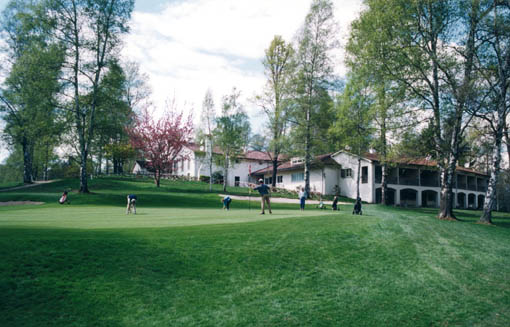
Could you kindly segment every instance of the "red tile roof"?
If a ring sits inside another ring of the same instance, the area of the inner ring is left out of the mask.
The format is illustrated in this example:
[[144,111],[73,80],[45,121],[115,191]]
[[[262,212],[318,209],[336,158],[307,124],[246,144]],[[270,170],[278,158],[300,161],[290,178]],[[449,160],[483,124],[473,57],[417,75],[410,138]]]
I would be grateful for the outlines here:
[[265,152],[259,151],[246,151],[241,158],[252,160],[265,161],[271,161],[271,158],[269,154]]
[[[301,169],[304,167],[304,163],[292,164],[291,161],[281,163],[278,167],[278,171],[291,170]],[[332,159],[331,158],[331,154],[324,154],[315,157],[312,162],[312,165],[316,165],[320,162],[324,163],[328,163],[328,161],[330,161],[329,163],[334,163]],[[272,172],[273,168],[270,166],[256,171],[251,174],[252,175],[261,175],[268,172]]]
[[[418,166],[437,167],[437,161],[424,158],[403,158],[396,160],[392,161],[399,164],[404,164]],[[278,168],[279,171],[286,170],[291,170],[300,169],[304,166],[302,163],[293,165],[289,160],[279,165]],[[457,166],[456,170],[479,175],[488,176],[485,174],[472,169],[459,166]],[[379,155],[374,153],[365,153],[363,157],[372,161],[380,161]],[[320,156],[315,157],[314,162],[318,164],[318,161],[326,161],[331,158],[331,154],[318,155]],[[266,167],[268,168],[261,169],[252,173],[252,175],[261,175],[272,171],[272,167]]]
[[[238,158],[243,159],[258,161],[271,161],[271,156],[267,153],[262,151],[258,151],[250,150],[252,151],[247,151]],[[205,151],[200,144],[194,143],[190,143],[186,146],[190,149],[195,152],[203,152]],[[223,154],[223,152],[219,147],[215,146],[214,145],[213,152],[213,153],[218,154]],[[280,155],[280,159],[281,158],[285,159],[286,157]]]
[[[425,158],[401,158],[396,160],[392,160],[392,162],[403,164],[419,166],[438,167],[438,161]],[[462,167],[457,165],[456,170],[475,174],[480,175],[487,176],[487,174],[482,173],[470,168]],[[380,161],[379,155],[374,153],[366,153],[362,156],[368,159],[374,161]]]

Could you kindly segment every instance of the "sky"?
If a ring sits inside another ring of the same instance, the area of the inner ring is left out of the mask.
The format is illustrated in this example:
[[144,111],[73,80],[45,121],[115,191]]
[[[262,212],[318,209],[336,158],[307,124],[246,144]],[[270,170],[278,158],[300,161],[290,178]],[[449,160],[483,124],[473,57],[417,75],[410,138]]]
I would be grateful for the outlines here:
[[[234,86],[241,92],[241,100],[251,120],[253,132],[264,133],[264,118],[261,111],[250,101],[256,93],[261,91],[265,82],[262,60],[266,49],[275,35],[280,35],[287,41],[292,41],[310,8],[312,0],[137,0],[132,16],[130,33],[125,37],[121,56],[125,60],[138,62],[142,71],[149,75],[149,83],[153,91],[152,100],[157,111],[163,111],[167,100],[175,99],[179,109],[189,112],[193,110],[196,123],[198,122],[203,99],[207,89],[211,89],[215,101],[216,109],[220,111],[221,97],[231,92]],[[333,2],[335,6],[335,16],[339,26],[339,40],[343,46],[348,33],[348,27],[351,21],[357,17],[361,9],[361,0],[338,0]],[[342,58],[343,50],[334,54],[336,65],[336,73],[341,77],[345,75],[345,69]],[[6,157],[6,150],[0,151],[0,163]],[[7,0],[0,0],[0,11],[6,6]]]

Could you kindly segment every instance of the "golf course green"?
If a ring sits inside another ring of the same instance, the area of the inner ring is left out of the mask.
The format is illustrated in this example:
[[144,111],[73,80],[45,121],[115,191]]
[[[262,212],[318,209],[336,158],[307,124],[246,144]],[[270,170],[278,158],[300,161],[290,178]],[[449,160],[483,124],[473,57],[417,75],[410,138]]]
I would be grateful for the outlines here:
[[[494,226],[477,225],[478,211],[457,211],[459,222],[442,221],[435,219],[436,209],[404,209],[365,204],[363,216],[352,216],[352,205],[341,206],[339,212],[315,209],[311,205],[302,213],[295,204],[274,204],[273,214],[259,215],[259,202],[233,201],[231,211],[222,210],[219,195],[223,191],[217,184],[211,193],[206,183],[164,180],[158,189],[150,179],[118,178],[99,178],[90,181],[91,194],[83,195],[70,191],[70,205],[58,205],[57,200],[64,189],[77,190],[76,180],[66,180],[0,193],[0,201],[42,201],[43,205],[0,206],[0,326],[451,326],[510,326],[510,214],[495,213]],[[138,196],[137,215],[125,215],[125,198],[131,192]],[[232,188],[230,194],[248,195],[248,189]]]

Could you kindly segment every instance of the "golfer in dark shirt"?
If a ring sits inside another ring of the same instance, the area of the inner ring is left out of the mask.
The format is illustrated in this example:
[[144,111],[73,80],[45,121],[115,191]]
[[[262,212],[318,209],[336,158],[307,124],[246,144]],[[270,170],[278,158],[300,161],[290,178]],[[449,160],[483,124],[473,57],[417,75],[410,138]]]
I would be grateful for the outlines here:
[[137,196],[133,194],[129,194],[127,197],[127,207],[126,214],[130,214],[132,210],[136,215],[136,204]]
[[270,188],[268,185],[264,184],[263,179],[259,179],[259,186],[254,188],[254,190],[257,190],[261,196],[261,210],[262,210],[261,214],[265,214],[265,205],[267,202],[267,206],[270,214],[272,214],[270,203]]

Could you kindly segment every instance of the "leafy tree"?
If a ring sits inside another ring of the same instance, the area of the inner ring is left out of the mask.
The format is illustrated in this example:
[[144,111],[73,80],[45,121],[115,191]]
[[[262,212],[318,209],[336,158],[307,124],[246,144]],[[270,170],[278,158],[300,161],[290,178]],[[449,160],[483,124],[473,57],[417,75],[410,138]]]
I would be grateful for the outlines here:
[[242,106],[239,102],[240,93],[234,88],[231,94],[223,97],[222,115],[216,119],[216,127],[213,133],[214,137],[214,143],[219,147],[223,154],[222,162],[224,171],[223,174],[223,191],[226,191],[228,180],[228,171],[230,166],[235,164],[236,159],[243,153],[248,144],[250,132],[250,126],[248,117],[243,110]]
[[[213,132],[215,128],[216,113],[212,93],[210,90],[207,90],[203,100],[201,116],[200,123],[201,121],[201,127],[199,130],[198,137],[199,143],[205,143],[206,149],[206,157],[205,159],[209,169],[209,176],[213,175],[214,150],[214,139]],[[212,187],[213,179],[209,177],[209,190],[212,191]]]
[[121,173],[123,170],[122,164],[127,158],[123,156],[117,158],[116,153],[121,153],[124,151],[111,151],[115,148],[124,148],[129,142],[129,138],[126,132],[126,128],[132,123],[134,113],[126,95],[127,91],[127,80],[124,71],[117,61],[112,61],[108,64],[108,68],[101,82],[98,92],[97,107],[97,117],[95,137],[92,144],[94,148],[97,158],[97,167],[96,172],[100,174],[105,150],[109,147],[107,158],[112,160],[114,173]]
[[251,150],[256,151],[265,152],[269,151],[269,145],[268,138],[267,137],[260,134],[255,134],[250,137],[249,146]]
[[145,108],[140,116],[137,116],[133,125],[128,131],[133,148],[142,151],[144,157],[148,159],[147,165],[154,171],[154,178],[156,186],[160,187],[161,173],[171,170],[172,166],[176,161],[187,159],[187,155],[183,151],[184,147],[191,141],[193,132],[192,116],[185,118],[183,113],[177,113],[173,109],[167,110],[161,118],[155,119],[149,111]]
[[59,128],[56,124],[56,111],[53,100],[55,95],[60,89],[58,78],[63,60],[62,51],[59,45],[49,43],[48,36],[40,26],[39,7],[30,1],[10,1],[3,13],[2,29],[7,37],[6,41],[8,46],[7,55],[10,71],[0,91],[0,111],[4,113],[3,118],[7,124],[4,130],[10,143],[20,144],[23,154],[23,179],[25,183],[31,183],[34,179],[34,150],[38,140],[54,138],[58,133]]
[[125,81],[124,84],[124,98],[131,110],[136,113],[140,113],[142,109],[150,106],[151,104],[150,98],[152,91],[148,83],[149,82],[149,78],[147,74],[140,71],[139,63],[128,61],[121,65],[123,72]]
[[377,35],[367,43],[365,38],[375,36],[364,33],[367,28],[365,24],[371,24],[370,20],[363,17],[352,22],[350,36],[346,48],[346,65],[354,75],[362,76],[373,99],[374,103],[372,110],[372,125],[375,134],[371,146],[377,151],[382,170],[381,187],[381,203],[386,205],[387,184],[388,172],[393,160],[395,153],[392,149],[390,140],[395,139],[397,133],[399,134],[415,124],[409,124],[409,119],[405,119],[406,113],[402,105],[405,98],[405,88],[400,84],[395,82],[385,70],[383,62],[384,58],[380,58],[382,51],[389,40],[384,35]]
[[[321,111],[331,112],[327,105],[332,103],[326,89],[333,76],[333,62],[331,56],[331,51],[338,47],[338,42],[335,37],[337,29],[333,14],[333,3],[328,0],[314,0],[303,26],[297,36],[296,65],[296,77],[293,81],[295,102],[292,109],[291,120],[296,130],[294,140],[302,139],[304,143],[303,147],[304,159],[305,191],[310,195],[310,168],[312,161],[312,154],[318,149],[314,147],[314,132],[327,131],[327,128],[314,126],[317,122],[328,123],[328,120],[321,119]],[[324,132],[319,138],[328,133]]]
[[66,55],[66,64],[64,68],[63,79],[68,82],[65,95],[73,101],[64,105],[72,114],[74,119],[73,124],[73,133],[78,141],[78,152],[80,160],[80,192],[85,193],[89,192],[88,183],[87,160],[89,156],[97,125],[97,111],[100,92],[100,85],[108,63],[118,52],[121,36],[129,31],[128,23],[134,4],[134,0],[47,0],[47,23],[52,28],[55,40],[65,47]]
[[377,42],[379,51],[372,56],[372,60],[378,61],[385,72],[394,81],[406,87],[409,107],[421,108],[430,112],[434,132],[435,148],[441,173],[441,195],[439,219],[455,219],[453,212],[453,180],[460,153],[464,132],[478,107],[473,99],[477,94],[475,88],[478,77],[476,62],[483,40],[477,37],[480,27],[480,22],[488,12],[489,6],[487,1],[443,1],[439,0],[419,1],[391,0],[392,1],[366,0],[366,10],[361,14],[358,34],[360,42],[367,44]]
[[482,213],[479,222],[488,224],[492,224],[492,211],[495,209],[497,201],[497,189],[499,176],[501,169],[501,149],[504,143],[505,129],[507,133],[507,119],[510,109],[509,103],[510,73],[510,1],[494,1],[489,14],[484,17],[483,24],[483,35],[487,42],[487,46],[483,48],[484,56],[480,59],[485,70],[486,83],[489,88],[489,100],[483,111],[478,116],[484,118],[490,131],[490,136],[494,145],[492,150],[490,166],[490,174]]
[[292,75],[294,72],[294,65],[293,60],[294,51],[291,44],[286,43],[281,36],[275,36],[271,42],[269,48],[265,50],[265,56],[263,60],[267,81],[263,93],[260,95],[256,96],[256,102],[262,108],[268,119],[268,129],[270,132],[269,144],[264,150],[271,158],[273,169],[272,185],[276,187],[276,180],[279,158],[286,144],[286,140],[285,133],[287,129],[291,91],[290,84]]
[[352,76],[347,84],[337,107],[337,116],[334,124],[331,128],[331,132],[336,136],[339,145],[346,147],[358,157],[357,178],[357,197],[360,197],[361,160],[364,153],[369,149],[371,142],[371,138],[373,131],[372,127],[374,99],[370,95],[367,85],[361,76]]
[[114,174],[119,174],[123,173],[123,166],[125,162],[129,159],[135,158],[136,152],[132,145],[128,143],[112,143],[105,145],[105,149],[107,157],[111,159],[113,163]]
[[14,145],[9,153],[9,156],[6,158],[4,163],[0,165],[0,183],[9,183],[18,182],[23,179],[23,154],[20,145]]

